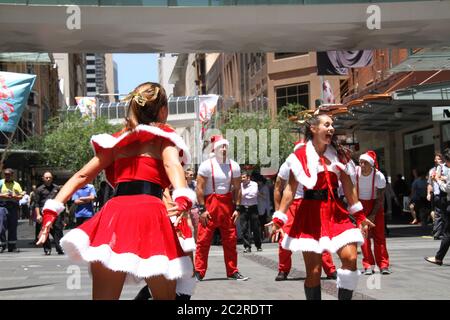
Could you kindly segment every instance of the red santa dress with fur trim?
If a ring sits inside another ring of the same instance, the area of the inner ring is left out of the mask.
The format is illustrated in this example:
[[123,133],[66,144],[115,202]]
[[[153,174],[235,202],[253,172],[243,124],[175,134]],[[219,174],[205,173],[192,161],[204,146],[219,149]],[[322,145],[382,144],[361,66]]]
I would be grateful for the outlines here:
[[[169,279],[177,279],[193,273],[191,260],[182,249],[175,230],[170,220],[165,206],[162,200],[154,196],[145,194],[116,196],[109,200],[95,216],[77,228],[70,231],[61,239],[61,244],[70,259],[76,262],[90,262],[99,261],[110,270],[125,272],[133,276],[134,280],[139,280],[153,276],[162,275]],[[107,149],[124,154],[125,149],[126,157],[118,158],[104,170],[108,181],[114,188],[120,182],[143,180],[158,184],[163,188],[168,187],[170,183],[161,160],[146,156],[137,155],[138,145],[157,142],[157,139],[169,139],[180,151],[180,155],[184,163],[190,162],[188,150],[182,139],[167,125],[139,125],[132,131],[126,131],[113,135],[104,134],[92,136],[91,142],[96,153],[99,154]]]
[[[344,205],[338,198],[331,197],[328,191],[328,200],[320,200],[300,199],[291,225],[287,225],[285,229],[286,234],[282,242],[282,248],[289,250],[321,253],[324,251],[335,252],[348,243],[354,243],[363,244],[364,240],[360,229],[355,227],[349,218],[349,214]],[[320,164],[320,158],[310,140],[306,145],[298,149],[288,157],[287,162],[297,181],[304,186],[304,190],[333,190],[338,188],[338,178],[342,171],[346,172],[346,166],[339,161],[336,150],[332,146],[328,146],[324,156],[330,163],[325,167]]]

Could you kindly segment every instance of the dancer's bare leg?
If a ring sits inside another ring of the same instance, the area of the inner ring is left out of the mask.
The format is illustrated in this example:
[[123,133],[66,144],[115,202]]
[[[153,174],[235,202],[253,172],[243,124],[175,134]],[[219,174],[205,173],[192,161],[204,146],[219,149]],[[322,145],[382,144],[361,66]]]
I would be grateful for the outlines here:
[[150,289],[153,299],[154,300],[174,300],[176,296],[176,280],[169,280],[165,278],[166,277],[162,276],[157,276],[146,279],[147,284]]
[[315,287],[320,285],[320,280],[322,269],[322,262],[321,255],[314,252],[303,252],[303,256],[305,264],[306,274],[305,287]]
[[100,262],[94,262],[90,264],[93,282],[92,291],[92,296],[94,300],[115,300],[119,299],[121,294],[124,282],[126,277],[126,273],[122,272],[116,272],[111,270],[107,268]]
[[357,267],[357,246],[355,243],[351,243],[344,246],[337,251],[337,253],[340,258],[342,265],[341,269],[349,270],[352,271],[356,271]]

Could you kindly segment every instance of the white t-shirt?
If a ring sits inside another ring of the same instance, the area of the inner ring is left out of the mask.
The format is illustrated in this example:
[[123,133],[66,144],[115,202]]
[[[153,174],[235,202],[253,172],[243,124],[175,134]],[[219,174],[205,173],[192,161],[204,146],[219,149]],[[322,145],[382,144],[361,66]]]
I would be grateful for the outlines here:
[[[278,173],[278,177],[288,182],[289,181],[290,171],[290,170],[286,162],[284,162],[280,168]],[[303,186],[301,183],[299,183],[294,198],[295,199],[303,198],[304,193]]]
[[[357,174],[359,177],[359,188],[358,192],[359,196],[359,199],[364,200],[371,200],[372,188],[373,168],[371,172],[368,176],[362,175],[360,167],[358,165],[357,170]],[[384,176],[381,172],[377,170],[375,176],[374,184],[373,199],[377,198],[376,197],[376,189],[384,189],[386,186],[386,180]]]
[[257,183],[253,181],[249,181],[249,182],[245,187],[243,183],[241,183],[241,205],[248,206],[250,206],[257,205],[258,201],[258,185]]
[[230,159],[228,163],[219,164],[216,158],[212,158],[205,161],[200,165],[198,170],[198,174],[207,179],[204,194],[207,195],[214,193],[213,189],[212,180],[212,173],[211,162],[214,169],[215,191],[216,194],[227,194],[230,190],[231,181],[230,162],[231,162],[232,171],[233,179],[240,178],[241,174],[240,169],[238,163]]

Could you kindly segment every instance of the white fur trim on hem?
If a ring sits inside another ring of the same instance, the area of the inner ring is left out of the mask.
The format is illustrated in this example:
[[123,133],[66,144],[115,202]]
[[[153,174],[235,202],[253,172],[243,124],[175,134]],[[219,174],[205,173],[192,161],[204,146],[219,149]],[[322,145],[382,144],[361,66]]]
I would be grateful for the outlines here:
[[358,202],[354,204],[348,208],[348,212],[351,214],[354,214],[358,212],[363,210],[363,207],[361,202],[359,200]]
[[65,208],[64,204],[60,202],[53,199],[49,199],[48,201],[47,199],[44,205],[43,210],[47,210],[46,209],[56,212],[58,214],[65,210]]
[[147,259],[143,259],[133,253],[115,253],[107,244],[96,247],[91,247],[88,235],[80,229],[72,229],[61,239],[60,243],[66,253],[71,260],[75,262],[84,262],[88,263],[96,261],[101,261],[109,270],[125,272],[135,277],[139,280],[150,277],[159,275],[163,275],[170,280],[178,279],[184,276],[190,275],[193,271],[192,267],[192,263],[189,257],[185,256],[170,260],[165,255],[153,256]]
[[179,197],[184,196],[190,199],[193,206],[197,201],[196,195],[195,191],[189,188],[178,188],[174,190],[172,194],[172,197],[174,201]]
[[334,237],[332,240],[332,252],[336,252],[341,248],[346,245],[352,243],[356,243],[357,245],[361,245],[364,243],[364,239],[362,234],[359,228],[351,228]]
[[362,235],[360,230],[356,228],[352,228],[345,231],[338,235],[332,239],[328,237],[321,237],[319,241],[311,238],[293,238],[286,234],[284,236],[281,244],[284,249],[289,250],[293,252],[301,251],[308,252],[322,253],[324,251],[328,251],[335,254],[338,250],[342,247],[350,243],[356,243],[360,245],[364,243],[364,239]]
[[194,240],[194,238],[186,238],[184,239],[180,237],[178,237],[180,244],[184,252],[192,252],[196,250],[196,244]]
[[337,281],[336,283],[338,288],[341,288],[354,291],[357,287],[358,281],[360,275],[360,271],[359,270],[353,271],[345,269],[339,269],[341,268],[337,269]]
[[284,223],[286,223],[288,219],[288,216],[284,213],[280,211],[275,211],[272,217],[272,218],[276,218],[280,219]]
[[176,293],[179,294],[183,294],[192,296],[194,293],[196,285],[196,281],[195,277],[190,276],[186,276],[181,278],[177,280],[176,289]]

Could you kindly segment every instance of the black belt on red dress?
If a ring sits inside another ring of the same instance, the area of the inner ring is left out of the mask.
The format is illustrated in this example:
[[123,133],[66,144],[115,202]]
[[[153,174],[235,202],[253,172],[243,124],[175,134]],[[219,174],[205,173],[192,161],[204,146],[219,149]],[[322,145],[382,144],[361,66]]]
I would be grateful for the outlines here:
[[[305,190],[304,193],[304,197],[302,197],[306,200],[327,200],[328,198],[328,189],[322,189],[320,190]],[[339,196],[337,190],[338,189],[333,189],[334,196],[335,198],[339,198]]]
[[114,197],[116,196],[131,195],[137,195],[142,194],[151,195],[162,199],[163,191],[162,187],[158,184],[147,181],[141,180],[135,180],[133,181],[125,182],[121,182],[117,185],[114,193]]

